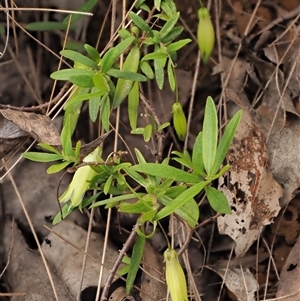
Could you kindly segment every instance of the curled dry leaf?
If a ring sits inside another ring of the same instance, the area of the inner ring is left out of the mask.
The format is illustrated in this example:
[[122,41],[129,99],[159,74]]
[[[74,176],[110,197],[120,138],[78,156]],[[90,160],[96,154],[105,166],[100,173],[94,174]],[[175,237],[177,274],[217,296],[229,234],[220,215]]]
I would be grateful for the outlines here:
[[9,120],[7,120],[4,116],[0,114],[0,159],[13,150],[22,142],[23,142],[26,137],[28,137],[28,135],[25,131],[21,130],[18,126]]
[[281,272],[279,283],[278,285],[278,289],[276,297],[281,297],[289,295],[289,297],[285,297],[284,300],[289,301],[299,301],[300,295],[300,291],[299,287],[300,279],[300,236],[299,236],[297,241],[290,253],[284,266]]
[[224,193],[228,200],[232,210],[232,214],[218,217],[218,225],[220,233],[229,235],[236,243],[235,250],[236,256],[243,256],[252,244],[259,236],[264,226],[270,224],[277,215],[280,209],[279,203],[279,199],[283,194],[281,186],[275,181],[268,167],[268,156],[266,144],[264,136],[258,125],[255,124],[248,112],[244,111],[243,116],[238,128],[233,142],[229,150],[227,157],[228,162],[231,166],[228,174],[219,178],[219,189]]
[[221,276],[227,288],[236,296],[236,300],[243,301],[256,301],[256,293],[259,288],[259,286],[252,273],[247,269],[235,268],[233,269],[223,269],[215,270],[215,272]]
[[52,145],[59,145],[61,144],[60,140],[60,136],[58,131],[55,125],[52,120],[48,117],[43,115],[32,113],[23,112],[9,109],[1,109],[0,112],[5,118],[11,121],[39,142],[46,143]]

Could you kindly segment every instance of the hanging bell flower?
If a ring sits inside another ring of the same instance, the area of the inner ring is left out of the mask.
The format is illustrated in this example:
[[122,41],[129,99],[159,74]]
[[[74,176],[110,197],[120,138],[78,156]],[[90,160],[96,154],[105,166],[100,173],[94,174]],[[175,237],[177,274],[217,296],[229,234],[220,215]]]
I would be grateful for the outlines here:
[[[77,207],[81,203],[86,191],[90,188],[90,182],[97,173],[89,166],[87,165],[85,166],[79,167],[76,171],[70,184],[66,191],[63,193],[59,199],[60,202],[66,202],[71,201],[72,207]],[[86,156],[83,160],[85,163],[98,161],[97,159],[100,151],[98,146],[93,152]]]
[[174,249],[168,248],[164,253],[164,258],[166,265],[166,280],[167,284],[171,297],[172,301],[188,301],[186,279],[182,268],[179,262],[177,253]]
[[176,133],[178,137],[181,141],[184,141],[186,136],[187,127],[187,123],[185,115],[181,104],[177,102],[175,102],[172,107],[173,115],[173,122]]
[[208,9],[204,7],[203,7],[198,10],[199,23],[197,33],[198,44],[201,54],[202,61],[206,64],[209,60],[212,51],[214,47],[215,37],[214,29]]

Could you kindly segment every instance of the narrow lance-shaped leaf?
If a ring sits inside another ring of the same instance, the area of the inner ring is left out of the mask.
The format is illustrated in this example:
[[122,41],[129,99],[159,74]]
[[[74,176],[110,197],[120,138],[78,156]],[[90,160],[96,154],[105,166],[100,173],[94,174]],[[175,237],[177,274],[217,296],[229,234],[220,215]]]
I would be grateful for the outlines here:
[[207,186],[209,187],[205,187],[205,190],[208,201],[210,205],[216,212],[224,214],[228,214],[231,213],[231,209],[229,205],[228,201],[223,193],[214,188],[215,187]]
[[[113,102],[113,108],[115,108],[120,105],[123,100],[127,97],[132,87],[133,83],[133,81],[128,79],[119,79],[117,83],[114,97]],[[122,71],[137,72],[139,64],[140,56],[140,51],[138,45],[137,45],[132,48],[127,57],[123,65]]]
[[204,166],[208,176],[213,175],[212,172],[215,159],[216,155],[218,135],[218,123],[217,114],[215,106],[213,99],[209,96],[207,99],[206,104],[204,118],[202,136],[202,149]]
[[[92,122],[95,122],[98,116],[99,112],[100,105],[101,103],[101,99],[100,95],[96,97],[91,97],[89,100],[89,116]],[[93,93],[99,90],[95,87],[93,87],[91,93]]]
[[122,41],[117,45],[106,52],[103,57],[101,63],[101,70],[103,73],[107,73],[107,71],[111,68],[118,57],[123,53],[124,53],[127,48],[131,45],[135,38],[132,36],[127,38]]
[[59,52],[61,53],[60,54],[65,57],[75,62],[78,62],[82,64],[91,68],[97,68],[97,64],[91,59],[76,51],[70,50],[63,50]]
[[[94,6],[95,6],[98,1],[99,0],[87,0],[86,2],[79,7],[77,11],[86,12],[87,12],[91,11]],[[71,21],[72,23],[84,17],[84,15],[78,14],[72,14],[68,16],[63,20],[64,25],[69,23],[69,19],[71,18]]]
[[84,44],[84,47],[88,54],[91,59],[97,64],[99,63],[100,59],[100,55],[99,53],[95,48],[88,44]]
[[203,137],[202,132],[199,132],[198,136],[196,137],[195,142],[193,148],[192,157],[192,161],[196,169],[195,171],[202,175],[205,173],[203,159],[203,151],[202,147]]
[[140,64],[140,68],[143,73],[150,79],[153,79],[154,77],[154,73],[149,63],[145,61],[142,61]]
[[180,40],[170,44],[170,45],[167,46],[167,50],[169,53],[172,52],[177,51],[184,47],[187,44],[191,42],[191,39],[182,39],[184,40]]
[[177,22],[180,14],[178,11],[173,17],[168,20],[160,31],[160,38],[163,38],[173,29]]
[[187,183],[198,183],[199,181],[199,177],[177,168],[168,165],[152,163],[141,163],[143,164],[138,164],[131,167],[130,166],[130,170],[132,170],[136,171],[150,175],[168,179],[170,178],[175,180],[173,181],[175,181]]
[[130,92],[129,91],[128,100],[128,115],[131,128],[134,129],[137,127],[138,110],[139,102],[139,89],[138,82],[134,82],[134,83]]
[[219,169],[221,165],[224,160],[228,150],[231,144],[235,134],[240,121],[242,116],[242,110],[239,110],[232,118],[229,122],[225,129],[224,133],[221,139],[217,148],[216,157],[212,171],[212,174],[216,174]]
[[126,281],[126,293],[129,294],[133,286],[139,267],[141,261],[143,256],[146,239],[145,237],[138,235],[135,242],[132,253],[131,261],[130,261],[128,273]]
[[156,83],[157,83],[159,89],[162,90],[164,83],[164,69],[166,62],[167,58],[161,58],[159,59],[154,59],[154,67]]
[[193,199],[196,195],[200,193],[207,184],[209,184],[209,181],[200,181],[200,182],[190,187],[183,192],[178,196],[170,203],[158,212],[155,218],[156,222],[157,221],[171,214],[184,205],[191,199]]
[[176,82],[175,78],[174,71],[171,59],[169,59],[168,62],[167,69],[168,75],[168,79],[171,90],[174,92],[176,87]]
[[27,152],[22,154],[23,157],[32,161],[39,162],[51,162],[63,159],[63,156],[59,154],[48,153],[34,152]]
[[143,19],[133,12],[130,12],[129,15],[135,25],[142,30],[145,31],[148,36],[153,37],[153,33],[150,27]]

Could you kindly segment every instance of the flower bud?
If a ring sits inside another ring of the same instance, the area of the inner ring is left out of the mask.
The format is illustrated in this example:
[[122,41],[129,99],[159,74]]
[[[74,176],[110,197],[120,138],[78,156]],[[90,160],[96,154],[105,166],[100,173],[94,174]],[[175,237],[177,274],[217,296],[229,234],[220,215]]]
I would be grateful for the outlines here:
[[174,103],[172,107],[173,115],[173,121],[174,127],[179,139],[183,142],[186,136],[187,127],[187,123],[185,115],[183,111],[183,109],[180,103],[176,102],[177,103]]
[[173,249],[168,248],[164,253],[164,257],[166,265],[166,280],[167,284],[171,297],[172,301],[188,301],[186,279],[182,268],[179,262],[177,252]]
[[200,50],[202,59],[205,64],[207,63],[209,59],[214,46],[215,38],[214,30],[212,22],[210,16],[209,12],[206,7],[201,7],[198,11],[199,22],[197,34],[199,48]]

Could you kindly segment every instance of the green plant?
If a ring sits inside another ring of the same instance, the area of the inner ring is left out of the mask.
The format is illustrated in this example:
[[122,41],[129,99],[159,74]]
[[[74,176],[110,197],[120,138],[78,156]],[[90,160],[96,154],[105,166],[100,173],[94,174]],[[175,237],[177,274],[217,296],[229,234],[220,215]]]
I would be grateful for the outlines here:
[[[110,113],[128,99],[128,113],[132,134],[142,134],[146,142],[161,132],[169,124],[161,124],[153,116],[149,116],[149,124],[143,128],[137,128],[137,109],[140,104],[140,82],[155,80],[159,88],[163,88],[166,72],[171,90],[175,92],[173,111],[175,129],[180,139],[184,140],[186,133],[186,122],[183,110],[178,100],[177,84],[174,70],[177,51],[189,43],[189,39],[174,41],[184,29],[176,25],[179,15],[172,0],[154,1],[159,15],[152,15],[149,8],[144,1],[138,1],[137,6],[149,15],[146,21],[134,12],[128,13],[133,24],[130,30],[122,29],[117,32],[122,40],[115,46],[106,51],[102,57],[92,45],[84,45],[87,56],[73,50],[63,49],[60,54],[74,62],[73,68],[60,70],[52,73],[51,78],[58,80],[67,80],[73,83],[72,93],[64,107],[64,122],[61,134],[61,150],[46,144],[38,144],[48,152],[27,152],[22,155],[31,160],[42,162],[62,161],[49,167],[48,173],[57,172],[70,165],[76,170],[69,187],[59,199],[65,205],[52,222],[56,224],[69,215],[73,210],[103,206],[107,208],[115,207],[121,212],[134,213],[139,215],[136,230],[138,237],[134,245],[131,259],[124,271],[128,272],[126,287],[127,293],[131,290],[141,261],[146,239],[154,235],[158,222],[162,219],[174,214],[186,221],[192,229],[198,224],[199,210],[195,197],[205,191],[209,203],[215,211],[226,214],[231,212],[228,202],[222,193],[210,184],[228,170],[229,165],[222,165],[241,117],[241,111],[235,114],[227,125],[223,135],[218,144],[218,119],[214,102],[211,96],[207,98],[202,132],[197,135],[191,155],[188,151],[180,152],[174,150],[172,159],[182,165],[184,170],[170,165],[170,157],[155,163],[147,162],[139,150],[135,148],[135,153],[138,164],[123,162],[120,155],[114,154],[104,160],[100,146],[95,146],[93,151],[85,154],[79,140],[73,149],[72,136],[75,130],[83,101],[88,101],[90,119],[94,122],[99,118],[101,125],[107,133],[110,129]],[[151,18],[156,18],[163,24],[159,31],[149,26]],[[167,264],[174,263],[176,258],[169,248],[166,257]],[[98,191],[91,198],[84,198],[85,192],[90,189]],[[145,233],[145,223],[153,223],[153,233]],[[102,194],[112,196],[98,202],[97,197]],[[136,183],[144,189],[137,191],[132,182]],[[124,63],[120,65],[120,56],[125,56]]]

